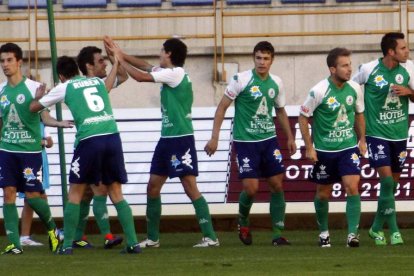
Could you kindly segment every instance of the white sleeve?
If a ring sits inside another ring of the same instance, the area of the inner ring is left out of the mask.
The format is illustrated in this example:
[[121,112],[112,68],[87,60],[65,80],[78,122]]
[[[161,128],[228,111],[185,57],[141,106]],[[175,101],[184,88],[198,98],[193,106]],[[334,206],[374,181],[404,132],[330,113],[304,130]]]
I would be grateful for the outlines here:
[[414,64],[411,60],[407,60],[406,65],[405,67],[408,73],[410,78],[408,84],[409,87],[414,90]]
[[67,83],[66,81],[65,83],[59,84],[48,93],[42,97],[39,101],[39,103],[45,107],[49,107],[55,104],[64,100],[65,99]]
[[306,117],[309,117],[313,116],[313,113],[316,108],[321,104],[328,86],[329,86],[328,80],[324,80],[319,83],[310,90],[306,99],[304,103],[301,105],[300,110],[300,114]]
[[275,107],[278,108],[283,108],[286,104],[286,94],[284,85],[281,79],[279,78],[278,77],[277,82],[279,88],[279,92],[277,96],[276,98],[275,96]]
[[185,71],[181,68],[180,67],[172,68],[165,68],[153,67],[152,72],[150,72],[154,80],[154,82],[159,83],[167,84],[169,86],[173,88],[178,86],[182,81],[185,75]]
[[226,95],[229,99],[234,100],[236,99],[239,94],[243,89],[243,86],[241,82],[240,78],[238,74],[235,74],[231,79],[225,90],[224,95]]
[[365,109],[364,100],[364,94],[363,94],[361,86],[359,84],[352,81],[347,82],[351,85],[351,86],[356,92],[356,113],[363,113]]
[[365,69],[364,64],[359,66],[358,71],[352,78],[352,80],[360,85],[362,85],[366,83],[368,79],[368,74],[367,74]]

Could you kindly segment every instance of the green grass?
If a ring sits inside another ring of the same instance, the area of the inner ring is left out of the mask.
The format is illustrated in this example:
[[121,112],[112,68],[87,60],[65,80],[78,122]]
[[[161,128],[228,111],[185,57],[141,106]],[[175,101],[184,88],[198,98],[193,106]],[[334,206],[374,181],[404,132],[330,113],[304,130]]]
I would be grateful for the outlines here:
[[[278,248],[271,246],[271,232],[253,232],[254,241],[252,246],[244,246],[238,239],[236,232],[219,232],[221,247],[201,249],[191,247],[200,237],[200,233],[161,234],[161,248],[144,249],[144,253],[137,255],[125,255],[119,254],[120,248],[105,251],[102,247],[86,250],[79,249],[75,251],[73,256],[56,256],[51,254],[46,246],[36,248],[30,247],[25,249],[24,254],[19,256],[4,255],[0,257],[0,275],[114,275],[118,276],[131,274],[136,275],[336,275],[413,275],[414,267],[414,230],[405,228],[402,232],[405,242],[404,246],[392,246],[376,247],[368,237],[367,230],[361,230],[361,248],[346,248],[345,244],[346,232],[342,230],[331,231],[332,248],[321,248],[317,247],[317,231],[286,231],[285,234],[294,245]],[[90,240],[101,247],[101,236],[89,236]],[[0,244],[5,247],[7,243],[6,239],[3,235],[0,239]],[[37,236],[38,241],[46,242],[46,236]]]

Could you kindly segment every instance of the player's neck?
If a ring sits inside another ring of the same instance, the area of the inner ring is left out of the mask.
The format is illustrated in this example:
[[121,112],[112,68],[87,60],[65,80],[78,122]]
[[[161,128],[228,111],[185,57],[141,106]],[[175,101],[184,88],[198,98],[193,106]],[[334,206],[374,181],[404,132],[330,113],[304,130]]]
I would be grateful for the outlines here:
[[343,88],[343,87],[345,83],[344,81],[340,80],[334,76],[331,76],[331,80],[332,82],[336,87],[340,89]]
[[17,73],[9,77],[7,77],[7,81],[10,86],[14,87],[20,83],[23,79],[23,76],[21,72],[19,71],[20,72],[15,72]]
[[399,64],[399,62],[393,59],[391,56],[388,55],[386,56],[382,59],[382,62],[386,68],[391,69],[392,69],[398,66]]

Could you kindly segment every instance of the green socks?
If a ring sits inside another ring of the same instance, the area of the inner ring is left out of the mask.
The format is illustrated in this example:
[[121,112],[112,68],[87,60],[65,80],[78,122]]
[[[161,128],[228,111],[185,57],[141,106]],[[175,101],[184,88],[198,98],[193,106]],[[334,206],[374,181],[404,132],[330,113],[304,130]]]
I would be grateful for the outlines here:
[[5,203],[3,206],[3,211],[4,223],[5,231],[10,242],[19,248],[22,248],[20,243],[19,232],[19,218],[16,206],[14,203],[10,204]]
[[56,228],[56,225],[54,219],[52,218],[50,208],[46,200],[42,198],[38,197],[34,198],[28,198],[27,201],[31,208],[34,210],[41,220],[45,225],[48,231]]
[[208,205],[204,197],[202,195],[201,197],[197,199],[192,202],[195,209],[197,219],[200,226],[203,237],[208,237],[212,239],[216,241],[217,237],[214,231],[211,218],[209,211]]
[[89,216],[90,207],[90,203],[91,202],[82,200],[80,203],[79,217],[79,221],[78,221],[74,238],[74,240],[79,241],[77,240],[82,240],[83,235],[84,235]]
[[161,199],[160,197],[154,198],[147,197],[146,219],[147,221],[147,238],[153,241],[158,241],[159,239],[159,230],[161,214]]
[[[378,205],[376,215],[371,229],[375,232],[382,231],[384,223],[386,221],[390,229],[391,233],[394,233],[395,228],[397,228],[398,233],[398,227],[396,227],[396,222],[395,205],[395,201],[393,193],[395,183],[394,182],[393,178],[390,176],[380,179],[381,186],[380,189],[380,195],[378,201]],[[394,229],[391,229],[393,227]]]
[[358,195],[348,195],[346,199],[347,202],[346,207],[346,214],[348,225],[348,234],[352,233],[357,234],[359,225],[361,210],[361,205],[360,196]]
[[314,203],[316,214],[317,221],[320,232],[328,231],[328,219],[329,205],[329,201],[325,200],[321,200],[316,197],[315,196]]
[[93,199],[93,211],[95,218],[95,219],[100,230],[101,234],[106,235],[111,233],[109,219],[107,207],[106,201],[107,203],[107,196],[94,196]]
[[77,225],[78,225],[80,212],[80,204],[75,204],[68,202],[67,203],[64,212],[64,240],[63,247],[64,249],[70,247],[72,247],[72,245],[74,238]]
[[132,246],[138,243],[136,235],[135,228],[134,220],[133,218],[131,209],[126,200],[122,200],[114,205],[117,211],[119,220],[123,229],[123,231],[126,237],[127,242],[127,246]]
[[240,194],[239,199],[239,217],[238,224],[241,226],[249,226],[249,219],[248,219],[251,207],[253,203],[253,197],[249,197],[247,193],[244,191],[243,190]]
[[273,234],[273,238],[277,238],[281,237],[281,232],[284,228],[284,224],[285,212],[286,205],[284,197],[284,192],[282,191],[283,192],[271,193],[270,208],[270,212],[272,224]]

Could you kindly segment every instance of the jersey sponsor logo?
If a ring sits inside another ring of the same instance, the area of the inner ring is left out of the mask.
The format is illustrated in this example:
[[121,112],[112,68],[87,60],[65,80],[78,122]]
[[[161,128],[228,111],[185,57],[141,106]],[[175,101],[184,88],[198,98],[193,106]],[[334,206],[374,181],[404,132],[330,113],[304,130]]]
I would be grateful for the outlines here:
[[268,91],[268,96],[273,99],[275,97],[276,93],[274,89],[272,88],[271,87]]
[[16,98],[16,102],[19,104],[23,104],[25,101],[25,95],[23,94],[19,94]]
[[404,78],[401,74],[397,74],[395,77],[395,80],[397,84],[402,84],[404,82]]
[[251,96],[253,96],[255,100],[259,97],[262,97],[263,95],[261,91],[260,90],[259,86],[252,86],[250,89]]
[[346,102],[348,105],[352,105],[354,102],[354,101],[353,97],[349,95],[348,97],[347,95]]
[[36,177],[33,172],[33,169],[28,167],[23,170],[23,174],[24,178],[28,181],[37,179],[36,178]]
[[337,101],[335,97],[330,97],[327,99],[327,103],[328,107],[332,109],[333,112],[337,107],[341,106],[340,105],[338,101]]
[[0,104],[3,109],[5,109],[10,103],[10,102],[7,97],[7,95],[3,95],[2,97],[1,95]]
[[183,164],[191,168],[192,169],[193,169],[192,162],[192,157],[190,153],[190,149],[188,149],[185,154],[181,157],[182,161]]
[[275,149],[273,153],[273,155],[275,158],[279,163],[282,162],[282,155],[279,149]]
[[340,105],[340,109],[339,109],[337,118],[334,123],[333,126],[334,127],[346,127],[350,125],[350,122],[349,122],[347,113],[346,108],[344,105]]
[[236,95],[237,94],[233,92],[227,89],[226,88],[225,94],[231,98],[235,98]]
[[172,155],[171,158],[170,163],[171,161],[171,167],[172,165],[175,169],[182,163],[177,159],[176,155]]
[[400,100],[400,97],[394,94],[392,88],[393,85],[391,83],[390,88],[390,89],[388,93],[383,106],[382,107],[383,109],[388,110],[394,109],[398,109],[402,107],[402,104]]
[[381,88],[381,90],[384,86],[388,85],[388,82],[384,79],[383,75],[377,75],[374,77],[374,81],[376,86]]
[[360,161],[359,157],[356,153],[352,153],[351,155],[351,159],[354,164],[359,167],[360,163]]

